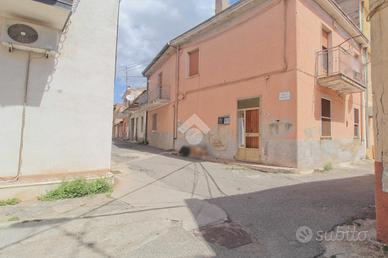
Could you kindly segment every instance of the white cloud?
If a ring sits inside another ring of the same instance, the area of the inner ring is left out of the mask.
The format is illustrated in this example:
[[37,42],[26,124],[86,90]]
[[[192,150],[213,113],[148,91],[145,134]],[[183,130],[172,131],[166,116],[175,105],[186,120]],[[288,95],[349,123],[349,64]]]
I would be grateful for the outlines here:
[[[141,72],[144,68],[168,41],[173,38],[208,18],[214,14],[214,0],[121,0],[120,23],[118,49],[118,66],[137,64],[141,64],[130,71],[130,75],[141,76]],[[139,78],[131,77],[130,83],[138,87],[145,82]],[[120,69],[118,69],[118,77],[119,73]]]

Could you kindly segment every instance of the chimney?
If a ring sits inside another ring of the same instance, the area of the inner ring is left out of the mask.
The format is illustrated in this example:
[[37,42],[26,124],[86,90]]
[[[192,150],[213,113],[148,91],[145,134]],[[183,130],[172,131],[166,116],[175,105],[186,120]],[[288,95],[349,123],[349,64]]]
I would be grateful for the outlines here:
[[215,13],[217,14],[221,12],[230,6],[229,0],[215,0]]

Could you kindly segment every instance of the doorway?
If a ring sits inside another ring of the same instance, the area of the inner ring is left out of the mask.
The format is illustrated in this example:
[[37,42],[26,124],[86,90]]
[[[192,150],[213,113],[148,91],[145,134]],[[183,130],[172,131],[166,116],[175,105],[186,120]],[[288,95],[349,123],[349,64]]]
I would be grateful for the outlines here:
[[238,148],[236,156],[236,159],[245,161],[254,162],[260,162],[261,158],[260,151],[261,147],[260,138],[260,107],[259,109],[260,102],[260,98],[250,98],[252,99],[239,100],[238,103],[237,118],[238,116]]
[[133,118],[131,118],[131,122],[130,125],[131,123],[130,137],[130,141],[134,141],[135,127],[135,119]]
[[331,32],[325,29],[322,29],[322,40],[321,38],[322,44],[322,67],[323,71],[326,76],[330,75],[331,69],[330,69],[332,64],[330,63],[331,61],[330,54],[331,56],[330,49],[332,44],[331,43]]

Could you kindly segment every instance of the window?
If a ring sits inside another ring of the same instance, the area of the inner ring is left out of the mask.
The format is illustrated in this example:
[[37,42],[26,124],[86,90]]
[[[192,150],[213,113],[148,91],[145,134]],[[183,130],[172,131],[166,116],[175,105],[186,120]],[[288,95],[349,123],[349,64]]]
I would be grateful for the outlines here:
[[142,115],[141,120],[141,131],[143,134],[144,130],[144,118]]
[[155,131],[157,130],[157,114],[153,114],[152,119],[152,130]]
[[331,137],[331,103],[329,100],[321,98],[321,124],[322,122],[321,128],[321,136],[324,137]]
[[193,76],[199,74],[199,51],[198,49],[190,52],[189,53],[189,76]]
[[361,1],[360,16],[361,31],[364,32],[365,32],[364,24],[365,10],[365,5],[364,1]]
[[359,138],[360,133],[359,126],[359,111],[358,109],[354,109],[354,136],[355,138]]
[[163,78],[163,74],[161,71],[158,75],[158,86],[161,86],[162,84]]
[[330,46],[329,39],[330,41],[330,32],[326,31],[327,30],[322,30],[322,48],[323,52],[322,61],[322,66],[324,70],[325,74],[329,72],[329,54],[328,50]]

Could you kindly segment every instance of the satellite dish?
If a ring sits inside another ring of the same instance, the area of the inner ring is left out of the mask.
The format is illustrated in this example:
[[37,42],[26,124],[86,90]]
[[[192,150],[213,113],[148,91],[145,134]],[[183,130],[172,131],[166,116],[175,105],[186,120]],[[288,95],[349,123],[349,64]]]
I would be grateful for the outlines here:
[[128,95],[127,94],[126,99],[131,102],[135,99],[134,96],[130,95]]
[[11,25],[8,29],[8,34],[10,38],[17,42],[25,44],[30,44],[36,42],[38,39],[38,35],[37,31],[33,28],[27,25],[23,24],[13,24],[15,25]]

